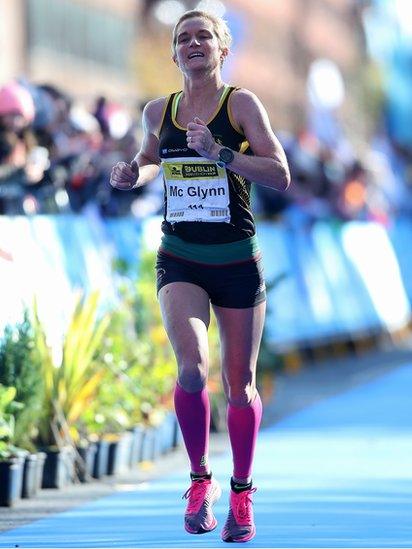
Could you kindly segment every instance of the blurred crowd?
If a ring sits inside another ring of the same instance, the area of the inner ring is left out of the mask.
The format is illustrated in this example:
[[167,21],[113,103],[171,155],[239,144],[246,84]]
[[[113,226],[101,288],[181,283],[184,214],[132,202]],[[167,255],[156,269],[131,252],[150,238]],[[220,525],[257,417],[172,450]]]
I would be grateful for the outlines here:
[[[141,106],[137,104],[134,113],[104,97],[99,97],[86,109],[62,90],[50,84],[35,85],[24,81],[12,81],[0,87],[0,214],[8,215],[80,212],[89,205],[96,207],[102,216],[114,217],[132,215],[139,217],[161,213],[163,205],[163,186],[160,179],[149,186],[129,192],[114,190],[109,183],[111,167],[118,161],[131,161],[139,147]],[[394,150],[384,134],[375,137],[360,158],[343,136],[333,147],[322,142],[305,127],[298,135],[278,134],[287,154],[292,174],[292,185],[288,193],[278,193],[258,185],[253,186],[254,209],[258,216],[273,218],[282,215],[292,220],[313,220],[332,217],[347,220],[375,220],[385,223],[399,212],[412,212],[412,205],[407,178],[411,158]]]
[[119,161],[132,159],[138,147],[138,120],[133,120],[122,106],[109,102],[103,97],[98,97],[89,110],[75,102],[63,91],[50,84],[36,85],[14,81],[0,87],[0,214],[11,215],[68,212],[79,212],[89,204],[95,204],[104,216],[120,216],[129,214],[134,201],[141,191],[137,190],[127,193],[115,190],[109,184],[109,177],[112,166]]

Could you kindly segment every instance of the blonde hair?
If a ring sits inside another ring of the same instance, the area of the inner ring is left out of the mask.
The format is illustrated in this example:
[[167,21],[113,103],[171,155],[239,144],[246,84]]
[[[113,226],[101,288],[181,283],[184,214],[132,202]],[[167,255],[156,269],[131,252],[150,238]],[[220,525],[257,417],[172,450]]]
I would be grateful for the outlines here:
[[193,18],[199,17],[211,22],[213,27],[213,31],[217,39],[221,49],[229,49],[232,42],[232,37],[228,26],[227,25],[226,21],[219,17],[207,12],[198,10],[192,10],[186,12],[180,17],[175,26],[173,31],[172,48],[173,55],[176,55],[177,34],[180,24],[184,21]]

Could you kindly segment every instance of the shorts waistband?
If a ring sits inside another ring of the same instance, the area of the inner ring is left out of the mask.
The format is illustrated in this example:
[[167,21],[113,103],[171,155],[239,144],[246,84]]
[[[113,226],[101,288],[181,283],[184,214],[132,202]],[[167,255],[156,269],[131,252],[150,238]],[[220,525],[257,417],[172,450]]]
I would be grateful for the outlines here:
[[260,253],[257,235],[242,240],[229,243],[219,244],[197,244],[184,241],[177,236],[164,234],[162,238],[160,250],[165,253],[191,261],[205,264],[216,265],[222,265],[241,262],[260,258]]

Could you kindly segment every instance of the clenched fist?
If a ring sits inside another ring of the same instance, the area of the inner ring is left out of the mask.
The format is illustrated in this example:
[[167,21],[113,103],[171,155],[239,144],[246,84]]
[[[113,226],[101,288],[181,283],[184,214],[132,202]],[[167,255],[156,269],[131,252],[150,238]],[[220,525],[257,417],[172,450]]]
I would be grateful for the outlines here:
[[110,179],[110,184],[115,188],[121,190],[131,190],[137,182],[139,175],[139,168],[137,163],[134,159],[130,164],[123,162],[118,162],[112,169]]

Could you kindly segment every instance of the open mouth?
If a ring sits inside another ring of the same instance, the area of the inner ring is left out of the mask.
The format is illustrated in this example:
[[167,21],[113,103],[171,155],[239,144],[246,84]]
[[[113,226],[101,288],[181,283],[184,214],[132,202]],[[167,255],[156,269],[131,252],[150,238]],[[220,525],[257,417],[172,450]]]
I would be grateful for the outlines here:
[[204,54],[200,52],[193,52],[195,53],[191,53],[188,57],[188,59],[192,59],[198,57],[204,57]]

